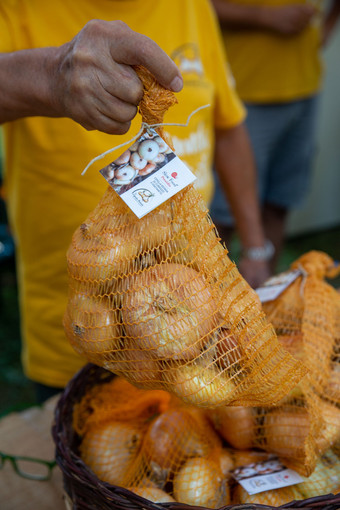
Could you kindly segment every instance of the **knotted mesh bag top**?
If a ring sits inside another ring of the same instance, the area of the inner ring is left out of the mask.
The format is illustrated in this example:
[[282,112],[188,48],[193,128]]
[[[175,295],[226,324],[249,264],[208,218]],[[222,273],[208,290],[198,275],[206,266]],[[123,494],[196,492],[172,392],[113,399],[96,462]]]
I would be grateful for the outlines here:
[[[90,361],[124,377],[139,388],[167,390],[185,402],[197,406],[210,408],[228,404],[239,405],[268,405],[279,401],[293,389],[307,372],[302,363],[281,347],[274,330],[264,313],[255,293],[241,276],[221,242],[202,197],[191,185],[139,220],[110,186],[96,207],[74,233],[67,255],[69,278],[69,297],[64,319],[65,332],[74,349]],[[166,109],[174,103],[174,95],[160,86],[142,67],[137,70],[143,82],[145,91],[140,110],[144,123],[161,123]],[[160,127],[158,132],[171,146],[171,142]]]

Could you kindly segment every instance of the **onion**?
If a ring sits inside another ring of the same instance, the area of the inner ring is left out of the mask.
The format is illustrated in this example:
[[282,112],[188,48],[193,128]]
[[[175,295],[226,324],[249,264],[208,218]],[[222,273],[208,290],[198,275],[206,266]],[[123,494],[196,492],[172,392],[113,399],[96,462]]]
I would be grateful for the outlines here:
[[233,452],[234,468],[246,465],[259,462],[264,462],[268,460],[270,455],[269,453],[260,451],[252,450],[236,450]]
[[201,456],[207,455],[209,451],[218,441],[213,432],[209,429],[209,425],[203,421],[201,423],[196,415],[185,409],[169,409],[156,418],[149,427],[144,437],[143,442],[142,451],[144,455],[146,464],[150,466],[154,473],[160,478],[166,480],[169,474],[177,472],[179,468],[188,457]]
[[306,409],[297,407],[293,409],[290,408],[274,410],[266,414],[264,424],[264,433],[267,443],[267,449],[271,452],[284,457],[290,457],[295,458],[303,456],[305,445],[310,432],[310,418]]
[[312,474],[303,482],[297,485],[297,488],[304,498],[311,498],[331,493],[340,487],[340,465],[339,458],[329,449],[318,461]]
[[218,433],[234,448],[243,450],[253,447],[255,438],[257,425],[255,416],[252,409],[247,407],[233,407],[225,406],[210,410],[209,411],[208,415]]
[[220,455],[220,467],[223,474],[226,478],[229,477],[230,473],[234,468],[234,462],[231,454],[226,448],[222,448]]
[[174,478],[173,485],[173,489],[174,497],[178,502],[196,506],[201,506],[209,508],[217,508],[226,505],[230,502],[230,497],[228,487],[219,468],[213,462],[207,458],[196,457],[188,460]]
[[128,278],[126,284],[129,291],[123,296],[122,313],[126,336],[139,340],[139,344],[143,349],[147,349],[157,358],[190,360],[199,356],[203,337],[213,329],[215,320],[216,308],[209,289],[204,279],[199,273],[192,269],[179,264],[165,264],[158,266],[152,267],[140,274],[135,275]]
[[123,338],[119,349],[107,361],[102,364],[104,368],[114,373],[123,377],[136,386],[145,389],[155,389],[156,386],[162,387],[162,377],[160,372],[161,368],[159,363],[154,359],[152,359],[147,351],[143,351],[136,347],[134,342],[127,338]]
[[304,345],[303,339],[303,335],[300,331],[289,335],[278,335],[278,339],[280,343],[294,358],[302,361],[305,360]]
[[81,281],[99,282],[104,280],[111,279],[116,276],[132,273],[132,265],[138,255],[142,255],[146,251],[150,251],[170,240],[174,236],[176,228],[172,220],[172,209],[170,203],[165,203],[140,220],[131,213],[123,212],[114,212],[109,192],[107,192],[97,207],[80,227],[74,232],[67,254],[69,272],[72,277]]
[[131,466],[137,455],[140,447],[142,436],[141,431],[132,425],[124,423],[115,422],[107,424],[97,429],[88,431],[83,440],[80,446],[81,455],[83,460],[101,480],[114,485],[124,485],[124,478],[131,475]]
[[169,494],[162,490],[158,488],[144,487],[130,487],[127,489],[138,495],[155,503],[175,502],[174,498],[172,498]]
[[198,365],[183,365],[182,367],[173,369],[168,372],[163,372],[163,379],[171,383],[171,391],[186,403],[202,407],[213,407],[231,402],[235,398],[236,388],[231,379],[225,378],[215,367],[209,368],[202,367]]
[[340,404],[340,363],[333,363],[332,365],[328,380],[324,390],[325,396],[329,399],[333,400],[336,404]]
[[236,368],[237,364],[242,360],[242,354],[241,347],[234,335],[230,333],[229,329],[225,327],[221,327],[216,331],[212,334],[207,343],[206,347],[213,350],[216,361],[219,366],[222,370],[227,369]]
[[324,422],[324,427],[319,436],[316,440],[319,452],[319,453],[323,453],[331,446],[337,442],[340,438],[340,409],[337,407],[325,401],[319,400],[318,403],[318,407],[320,411],[320,414]]
[[267,491],[252,495],[249,495],[245,489],[239,484],[234,492],[233,501],[235,503],[248,504],[259,504],[271,506],[276,507],[289,503],[294,500],[299,500],[304,499],[297,489],[298,486],[294,487],[291,486]]
[[110,300],[104,297],[96,298],[77,293],[69,299],[65,313],[63,323],[66,336],[77,353],[84,356],[90,361],[97,364],[102,365],[105,360],[109,358],[111,352],[119,348],[119,342],[121,334],[121,328],[118,318],[118,311],[110,309]]

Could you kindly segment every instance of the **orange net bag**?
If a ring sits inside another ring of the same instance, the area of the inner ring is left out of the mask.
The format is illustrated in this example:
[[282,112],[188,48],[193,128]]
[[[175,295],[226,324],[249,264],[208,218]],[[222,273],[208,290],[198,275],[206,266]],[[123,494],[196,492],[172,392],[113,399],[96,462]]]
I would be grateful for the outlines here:
[[[81,439],[79,450],[84,463],[102,480],[110,484],[122,486],[152,502],[175,502],[207,508],[218,508],[231,503],[239,504],[253,503],[279,506],[294,500],[301,500],[338,492],[340,488],[340,459],[330,448],[318,459],[312,473],[299,484],[250,496],[234,479],[233,472],[237,467],[245,477],[268,473],[269,461],[277,467],[275,457],[268,453],[249,447],[250,441],[237,444],[244,449],[236,449],[231,446],[233,440],[242,438],[235,425],[239,423],[240,429],[257,430],[249,422],[250,408],[225,408],[229,415],[221,425],[211,419],[210,412],[183,404],[180,400],[163,391],[137,389],[123,379],[115,378],[108,383],[97,385],[91,388],[73,409],[73,426]],[[221,408],[212,411],[217,413]],[[234,421],[230,420],[232,414]]]
[[135,388],[126,381],[115,377],[110,383],[94,387],[88,392],[74,409],[73,421],[74,429],[82,438],[80,452],[84,461],[101,480],[124,487],[152,501],[164,502],[177,501],[189,504],[199,504],[213,509],[222,506],[230,502],[230,493],[227,484],[228,474],[233,464],[231,456],[222,446],[221,439],[211,426],[202,411],[187,406],[167,392],[155,390],[148,391]]
[[300,269],[302,275],[294,281],[277,300],[262,305],[276,331],[280,342],[296,359],[300,359],[309,369],[309,390],[319,415],[325,422],[321,437],[318,441],[320,454],[340,440],[340,318],[340,295],[330,284],[326,282],[326,278],[335,278],[340,272],[340,267],[334,263],[333,259],[323,252],[311,251],[298,259],[291,265],[292,269]]
[[[74,349],[90,361],[126,378],[130,382],[141,388],[167,390],[189,404],[209,408],[227,404],[248,405],[269,405],[281,400],[305,376],[306,370],[300,361],[294,359],[278,342],[273,328],[266,318],[255,293],[241,276],[229,258],[227,249],[222,245],[201,195],[191,185],[139,220],[118,195],[109,187],[98,205],[74,234],[67,255],[69,275],[69,299],[64,318],[65,332]],[[150,123],[161,123],[165,111],[175,100],[172,93],[164,89],[143,69],[138,69],[145,91],[140,107],[143,121]],[[158,129],[159,135],[166,139],[162,129]]]

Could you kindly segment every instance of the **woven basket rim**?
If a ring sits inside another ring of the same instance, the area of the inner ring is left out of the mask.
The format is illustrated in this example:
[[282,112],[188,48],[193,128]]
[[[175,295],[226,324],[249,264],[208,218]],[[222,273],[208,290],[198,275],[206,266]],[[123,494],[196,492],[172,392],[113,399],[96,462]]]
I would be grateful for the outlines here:
[[[72,428],[72,413],[73,407],[93,384],[101,384],[110,381],[115,375],[102,368],[89,363],[79,370],[70,381],[61,395],[55,407],[54,420],[52,428],[52,435],[55,446],[56,461],[63,474],[64,489],[74,505],[74,509],[81,510],[125,510],[211,510],[204,507],[193,506],[176,502],[172,503],[154,503],[122,487],[112,485],[99,479],[86,465],[76,451],[76,444],[79,438]],[[336,495],[330,494],[292,502],[278,507],[256,504],[233,504],[224,506],[216,510],[272,510],[276,508],[295,510],[301,509],[310,510],[340,510],[340,494]]]

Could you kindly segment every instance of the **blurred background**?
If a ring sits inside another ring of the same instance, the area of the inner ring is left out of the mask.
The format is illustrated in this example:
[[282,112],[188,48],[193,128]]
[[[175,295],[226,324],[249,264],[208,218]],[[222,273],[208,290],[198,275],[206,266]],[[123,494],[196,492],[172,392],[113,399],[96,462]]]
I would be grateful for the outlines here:
[[[314,174],[312,187],[308,199],[303,208],[291,214],[285,246],[279,264],[279,271],[287,270],[296,258],[310,250],[320,250],[325,252],[337,261],[340,261],[340,171],[340,103],[338,99],[338,90],[340,86],[340,66],[338,65],[340,49],[340,32],[338,29],[325,52],[325,62],[327,67],[318,128],[318,145],[314,163]],[[29,407],[34,403],[33,387],[22,372],[20,358],[20,325],[16,276],[14,244],[8,227],[4,200],[0,197],[0,378],[0,416]],[[230,248],[232,259],[237,251],[237,240]],[[340,278],[329,282],[336,287],[340,287]],[[0,142],[0,157],[3,152]],[[2,174],[0,166],[0,184]]]

